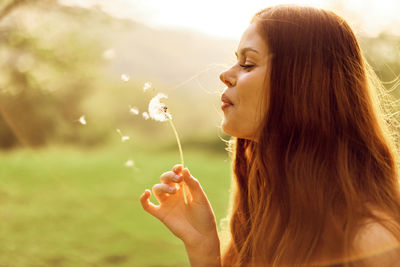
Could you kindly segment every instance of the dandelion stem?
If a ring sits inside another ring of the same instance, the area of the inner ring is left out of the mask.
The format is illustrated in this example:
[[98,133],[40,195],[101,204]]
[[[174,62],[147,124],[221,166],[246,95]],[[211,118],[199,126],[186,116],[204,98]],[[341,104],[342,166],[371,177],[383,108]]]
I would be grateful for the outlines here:
[[[169,119],[170,124],[173,130],[177,141],[180,154],[181,163],[182,165],[182,169],[183,169],[185,165],[184,166],[184,161],[182,149],[179,137],[176,129],[172,121],[172,119]],[[185,184],[186,183],[182,182],[182,186],[184,199],[185,204],[187,204],[186,192],[185,188]]]

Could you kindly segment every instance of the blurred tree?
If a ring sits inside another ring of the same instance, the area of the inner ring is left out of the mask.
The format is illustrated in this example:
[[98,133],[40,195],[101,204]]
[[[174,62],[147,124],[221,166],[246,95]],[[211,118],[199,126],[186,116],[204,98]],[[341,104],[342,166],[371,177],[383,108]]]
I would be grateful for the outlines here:
[[24,0],[19,0],[9,1],[5,0],[0,6],[1,9],[0,14],[0,20],[1,20],[14,10],[16,8],[20,5],[25,3],[28,1]]
[[[151,135],[160,135],[163,125],[144,121],[138,115],[135,119],[128,111],[128,105],[136,106],[142,111],[146,110],[149,95],[143,95],[142,88],[144,81],[150,80],[170,96],[169,103],[179,125],[195,124],[199,127],[188,127],[191,134],[200,132],[204,125],[215,123],[208,132],[215,137],[216,113],[212,108],[206,115],[204,103],[217,99],[216,95],[205,96],[204,92],[193,85],[189,88],[166,91],[169,77],[175,77],[170,84],[176,84],[199,71],[202,67],[193,68],[192,62],[198,61],[204,64],[224,61],[218,54],[231,51],[234,41],[217,42],[195,33],[191,35],[176,31],[156,31],[131,21],[113,18],[99,9],[89,9],[59,5],[57,0],[2,0],[0,4],[0,148],[13,147],[19,144],[27,146],[40,146],[50,142],[92,145],[102,143],[111,134],[117,139],[115,128],[127,129],[135,131],[134,138],[141,134],[147,138]],[[400,73],[399,37],[382,34],[375,38],[360,37],[362,47],[368,60],[383,81],[390,81]],[[134,77],[127,83],[123,83],[119,78],[124,71]],[[83,127],[77,120],[81,115],[85,115],[89,123]],[[215,83],[211,83],[210,90],[214,90]],[[201,114],[197,117],[193,116],[193,112]],[[217,74],[210,72],[218,81]],[[394,84],[386,83],[389,89]],[[193,111],[195,105],[200,112]],[[190,136],[184,132],[179,131],[184,136]],[[172,61],[175,67],[170,67]]]
[[[101,60],[101,43],[93,37],[89,38],[83,34],[76,28],[68,26],[72,21],[77,20],[77,14],[67,12],[68,8],[60,6],[54,0],[38,0],[34,1],[16,0],[9,3],[5,8],[0,11],[0,66],[2,66],[0,76],[0,147],[11,147],[20,143],[27,146],[39,146],[55,139],[69,139],[76,141],[75,130],[77,123],[72,123],[81,115],[80,104],[93,86],[93,78],[97,76]],[[44,12],[48,12],[45,19],[41,18]],[[93,134],[91,142],[97,138]]]

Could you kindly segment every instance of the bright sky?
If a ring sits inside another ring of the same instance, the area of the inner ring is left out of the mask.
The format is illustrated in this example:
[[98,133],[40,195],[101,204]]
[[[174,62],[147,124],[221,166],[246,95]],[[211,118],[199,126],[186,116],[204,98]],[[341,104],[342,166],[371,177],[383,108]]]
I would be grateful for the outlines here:
[[384,29],[393,33],[400,34],[400,0],[394,0],[291,0],[291,1],[279,0],[167,0],[59,0],[60,3],[90,7],[96,5],[101,7],[105,11],[117,17],[130,18],[152,27],[161,28],[185,28],[191,30],[199,31],[211,35],[239,39],[242,33],[247,26],[253,14],[257,11],[270,5],[293,3],[332,9],[347,20],[356,32],[361,32],[371,35],[375,35]]

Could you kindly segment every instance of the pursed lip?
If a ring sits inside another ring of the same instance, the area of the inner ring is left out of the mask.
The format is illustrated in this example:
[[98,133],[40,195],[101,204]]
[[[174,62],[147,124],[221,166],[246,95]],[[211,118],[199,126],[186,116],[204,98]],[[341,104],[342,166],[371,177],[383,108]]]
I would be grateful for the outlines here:
[[224,94],[222,94],[221,99],[222,102],[221,109],[224,110],[232,106],[233,106],[233,104],[231,100]]
[[221,100],[225,105],[225,103],[231,105],[233,105],[232,101],[224,94],[222,94],[221,99]]

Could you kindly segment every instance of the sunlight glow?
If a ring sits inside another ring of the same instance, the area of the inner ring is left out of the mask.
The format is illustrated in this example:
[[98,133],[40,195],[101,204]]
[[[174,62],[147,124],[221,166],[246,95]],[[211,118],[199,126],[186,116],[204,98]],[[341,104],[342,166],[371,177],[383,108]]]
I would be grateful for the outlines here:
[[86,7],[96,6],[115,16],[132,19],[155,28],[178,28],[199,31],[213,36],[233,38],[238,39],[248,24],[251,18],[255,12],[268,6],[280,4],[294,4],[309,5],[318,7],[331,9],[348,20],[351,25],[356,28],[356,31],[374,35],[383,30],[400,33],[396,26],[400,21],[400,16],[396,15],[400,12],[400,1],[392,0],[383,0],[379,1],[369,0],[351,0],[347,1],[329,0],[257,0],[247,1],[221,0],[217,1],[213,0],[204,0],[200,1],[188,0],[171,0],[167,1],[159,0],[116,0],[112,1],[102,0],[59,0],[61,3],[71,5],[78,5]]

